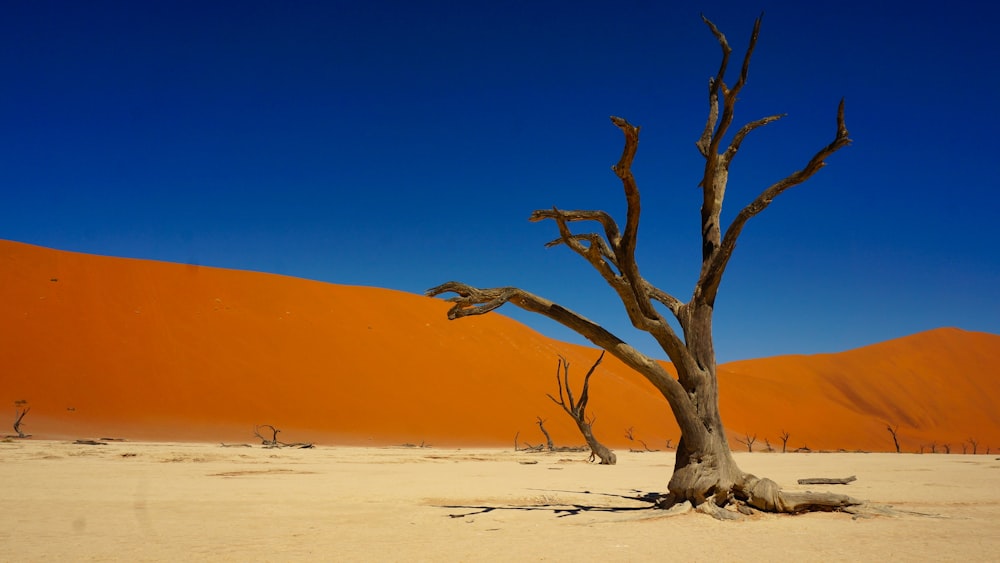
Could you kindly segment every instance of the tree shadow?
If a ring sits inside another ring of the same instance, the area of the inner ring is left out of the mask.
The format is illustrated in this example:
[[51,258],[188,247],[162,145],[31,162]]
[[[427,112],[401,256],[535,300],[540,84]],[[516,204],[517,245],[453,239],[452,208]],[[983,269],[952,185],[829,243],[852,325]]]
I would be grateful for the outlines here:
[[581,494],[624,499],[644,503],[640,506],[619,506],[601,505],[595,502],[590,504],[578,503],[552,503],[521,505],[499,505],[495,506],[481,505],[437,505],[438,508],[471,510],[469,512],[447,514],[449,518],[461,518],[489,513],[496,511],[539,511],[550,512],[559,518],[593,512],[618,513],[656,510],[660,509],[659,502],[663,497],[661,493],[633,490],[635,495],[594,492],[545,489],[527,489],[544,492]]

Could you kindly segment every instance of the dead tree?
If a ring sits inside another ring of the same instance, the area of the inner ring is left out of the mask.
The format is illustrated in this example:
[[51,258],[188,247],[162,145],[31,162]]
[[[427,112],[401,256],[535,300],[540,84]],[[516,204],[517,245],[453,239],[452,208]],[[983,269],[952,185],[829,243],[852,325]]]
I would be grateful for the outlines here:
[[589,380],[603,359],[605,352],[602,352],[585,376],[581,392],[578,401],[574,396],[569,379],[569,362],[564,358],[560,356],[557,364],[556,377],[559,396],[558,400],[550,394],[546,395],[558,405],[573,419],[591,450],[590,462],[600,458],[600,465],[616,465],[616,454],[598,441],[593,434],[592,427],[595,419],[592,415],[589,419],[586,414],[586,409],[589,399]]
[[743,444],[748,448],[748,452],[752,453],[753,449],[753,445],[756,441],[757,437],[755,433],[752,437],[748,432],[742,439],[738,438],[737,437],[737,441]]
[[536,417],[538,426],[546,439],[547,445],[549,451],[554,451],[555,449],[554,443],[544,426],[545,420],[540,417]]
[[[644,440],[635,438],[634,433],[634,426],[630,426],[625,431],[624,436],[632,443],[639,442],[643,447],[640,449],[630,445],[629,451],[635,453],[641,453],[659,451],[649,448]],[[667,449],[671,448],[669,438],[667,441]]]
[[[664,396],[682,432],[664,506],[687,500],[719,516],[718,507],[743,502],[759,510],[783,512],[837,510],[860,502],[848,497],[830,494],[809,496],[781,491],[776,483],[742,472],[733,459],[719,413],[717,366],[713,340],[712,322],[718,291],[740,235],[747,223],[786,191],[806,181],[825,166],[828,157],[850,144],[842,99],[836,113],[836,128],[831,142],[817,151],[801,168],[762,190],[752,201],[735,214],[723,230],[723,203],[732,162],[748,134],[783,117],[779,114],[756,119],[732,131],[736,101],[746,83],[752,55],[757,43],[761,19],[757,19],[736,80],[730,87],[725,81],[732,49],[723,33],[707,18],[702,18],[722,50],[721,65],[708,83],[708,117],[695,146],[705,161],[700,187],[703,195],[701,210],[701,269],[687,303],[642,277],[636,256],[640,214],[640,193],[631,169],[638,147],[640,128],[617,116],[611,122],[624,133],[624,150],[612,169],[624,188],[626,210],[623,230],[607,211],[548,209],[533,211],[530,221],[554,220],[560,235],[546,246],[564,245],[588,262],[617,294],[633,327],[652,335],[677,370],[676,378],[662,365],[595,322],[552,301],[516,287],[480,288],[452,281],[427,290],[429,297],[452,293],[449,320],[484,314],[508,303],[557,321],[604,349],[647,379]],[[592,232],[574,233],[570,226],[582,222],[593,222],[599,227]],[[676,331],[667,316],[673,316],[681,330]]]
[[901,450],[897,435],[898,425],[894,426],[887,424],[887,429],[891,436],[895,447],[896,453],[900,453]]
[[[254,435],[262,440],[262,445],[266,447],[277,447],[281,444],[277,440],[277,434],[281,431],[273,426],[264,424],[266,425],[254,426]],[[272,436],[270,439],[265,438],[261,433],[261,429],[266,428],[270,429]]]
[[[254,426],[254,435],[262,440],[262,445],[266,448],[291,448],[310,449],[315,447],[312,443],[299,442],[289,443],[281,442],[277,440],[277,434],[282,431],[271,425]],[[265,428],[271,430],[271,438],[269,439],[263,436],[260,431]],[[423,441],[419,447],[425,447]]]
[[787,447],[787,443],[790,437],[790,435],[787,431],[783,430],[782,430],[781,434],[782,446],[782,453],[786,453]]
[[21,407],[27,403],[23,401],[17,401],[15,404],[15,418],[13,426],[14,431],[17,432],[18,438],[25,438],[29,435],[25,434],[23,430],[23,420],[30,410],[30,407]]
[[978,442],[977,440],[973,438],[969,438],[968,441],[969,443],[972,447],[972,454],[975,455],[977,454],[978,446]]

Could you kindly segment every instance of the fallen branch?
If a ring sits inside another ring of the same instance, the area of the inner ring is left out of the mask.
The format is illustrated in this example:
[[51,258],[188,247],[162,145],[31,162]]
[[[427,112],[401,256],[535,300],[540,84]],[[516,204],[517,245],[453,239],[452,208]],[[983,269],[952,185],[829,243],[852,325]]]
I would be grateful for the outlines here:
[[854,475],[844,478],[808,478],[800,479],[796,482],[801,485],[820,484],[848,484],[858,479]]

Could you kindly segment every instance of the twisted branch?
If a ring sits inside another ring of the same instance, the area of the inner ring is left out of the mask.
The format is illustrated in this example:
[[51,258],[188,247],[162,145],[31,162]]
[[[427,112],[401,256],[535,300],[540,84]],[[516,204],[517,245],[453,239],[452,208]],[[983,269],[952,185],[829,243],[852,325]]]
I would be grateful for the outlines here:
[[515,287],[506,287],[481,289],[459,282],[451,281],[427,290],[426,296],[433,297],[448,293],[457,294],[445,300],[454,304],[448,312],[448,318],[452,320],[468,316],[485,314],[509,302],[522,309],[545,316],[565,326],[616,357],[624,363],[641,374],[655,386],[667,399],[675,413],[682,412],[693,416],[693,408],[683,388],[674,377],[657,362],[626,343],[608,330],[577,313],[548,300]]

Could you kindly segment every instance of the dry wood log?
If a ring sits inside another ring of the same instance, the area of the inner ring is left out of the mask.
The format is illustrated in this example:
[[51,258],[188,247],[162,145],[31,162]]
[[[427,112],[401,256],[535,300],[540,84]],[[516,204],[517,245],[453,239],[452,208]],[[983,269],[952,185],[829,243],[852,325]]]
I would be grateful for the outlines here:
[[816,484],[848,484],[858,479],[854,475],[844,478],[808,478],[800,479],[796,482],[801,485]]

